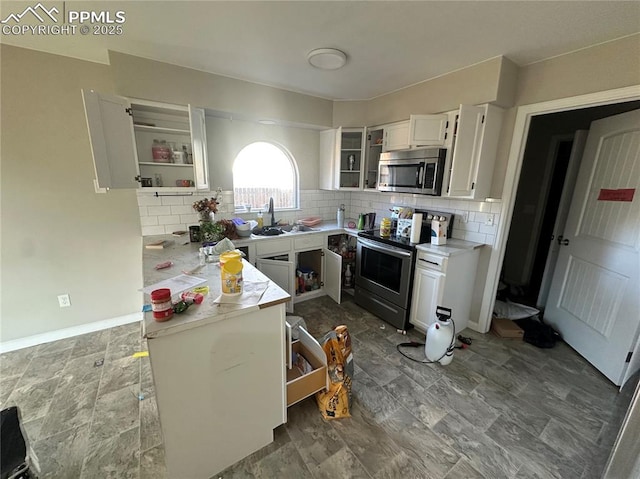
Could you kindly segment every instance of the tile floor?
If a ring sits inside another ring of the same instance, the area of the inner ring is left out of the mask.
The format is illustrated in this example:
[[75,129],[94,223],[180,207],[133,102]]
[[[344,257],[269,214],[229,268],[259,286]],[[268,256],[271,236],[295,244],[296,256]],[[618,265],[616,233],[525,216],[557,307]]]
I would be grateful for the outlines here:
[[[337,324],[347,324],[353,339],[355,370],[351,418],[324,422],[312,397],[289,409],[289,422],[275,430],[275,442],[214,477],[233,478],[563,478],[589,479],[599,477],[633,392],[634,383],[621,393],[564,343],[551,350],[540,350],[523,342],[465,331],[474,341],[469,349],[456,351],[453,362],[447,366],[418,364],[400,356],[395,345],[408,339],[349,300],[338,306],[326,297],[299,304],[295,313],[305,318],[309,331],[318,338]],[[138,324],[133,324],[0,355],[0,406],[20,406],[27,433],[39,459],[43,478],[166,478],[161,434],[148,358],[133,358],[132,353],[146,349]],[[410,332],[409,339],[424,340],[420,333]],[[407,350],[419,356],[422,350]]]

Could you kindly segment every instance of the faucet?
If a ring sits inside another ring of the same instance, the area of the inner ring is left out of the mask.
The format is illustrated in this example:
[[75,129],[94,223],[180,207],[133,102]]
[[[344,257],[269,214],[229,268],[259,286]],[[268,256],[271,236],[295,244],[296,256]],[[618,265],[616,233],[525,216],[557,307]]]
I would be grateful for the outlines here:
[[271,226],[275,226],[276,224],[274,212],[274,208],[273,199],[272,197],[269,198],[269,202],[268,213],[272,214],[271,215]]

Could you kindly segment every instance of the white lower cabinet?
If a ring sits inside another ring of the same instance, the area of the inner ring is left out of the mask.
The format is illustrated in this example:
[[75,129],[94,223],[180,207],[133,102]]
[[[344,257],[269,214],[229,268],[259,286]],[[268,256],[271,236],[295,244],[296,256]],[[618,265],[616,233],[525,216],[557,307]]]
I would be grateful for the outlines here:
[[[291,327],[287,321],[286,328],[287,349],[286,354],[286,403],[288,407],[314,394],[319,391],[329,389],[329,380],[327,372],[327,357],[321,345],[300,325],[297,330],[298,339],[293,340]],[[301,355],[309,366],[299,359]]]
[[425,269],[416,268],[414,276],[414,281],[412,305],[410,316],[410,322],[419,329],[425,331],[435,319],[435,309],[442,297],[442,292],[445,281],[445,275],[442,273]]
[[461,331],[467,327],[470,320],[470,310],[477,266],[479,257],[479,249],[472,248],[450,255],[444,255],[419,249],[415,268],[410,321],[418,329],[424,332],[436,319],[436,306],[450,307],[457,332]]
[[[314,233],[288,238],[266,239],[257,242],[255,248],[255,266],[279,286],[291,295],[292,301],[287,304],[287,312],[293,313],[294,304],[328,294],[339,305],[343,291],[353,294],[353,284],[355,280],[355,238],[345,233],[333,234]],[[306,272],[312,272],[311,277],[305,276]]]
[[[256,267],[270,279],[283,289],[291,294],[292,286],[293,288],[294,263],[289,260],[289,255],[280,255],[276,257],[264,258],[258,258],[256,261]],[[287,302],[286,309],[288,313],[293,313],[293,302]]]

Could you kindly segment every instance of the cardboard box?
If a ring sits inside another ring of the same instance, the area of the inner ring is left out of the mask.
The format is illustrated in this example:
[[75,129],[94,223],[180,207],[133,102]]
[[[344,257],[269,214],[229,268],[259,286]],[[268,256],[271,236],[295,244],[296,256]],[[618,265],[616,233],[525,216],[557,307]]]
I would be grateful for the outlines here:
[[315,393],[326,388],[327,384],[327,366],[310,352],[302,342],[296,341],[291,344],[292,350],[297,353],[302,355],[308,362],[313,367],[313,371],[303,375],[301,371],[297,368],[287,369],[287,406],[290,406]]
[[501,318],[493,318],[491,326],[491,330],[498,336],[504,338],[519,339],[523,339],[524,332],[515,322],[509,319]]

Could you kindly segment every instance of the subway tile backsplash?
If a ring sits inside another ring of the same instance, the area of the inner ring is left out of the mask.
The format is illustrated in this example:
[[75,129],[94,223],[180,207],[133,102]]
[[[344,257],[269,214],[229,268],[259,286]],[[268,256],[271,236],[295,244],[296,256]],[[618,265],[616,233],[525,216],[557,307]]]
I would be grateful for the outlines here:
[[[304,217],[319,216],[325,221],[335,221],[337,209],[341,203],[346,205],[345,219],[355,221],[360,213],[376,212],[377,223],[384,217],[389,215],[389,207],[396,205],[409,206],[420,209],[434,210],[455,213],[452,238],[468,240],[493,246],[500,220],[501,202],[480,202],[406,194],[391,194],[376,192],[352,192],[313,190],[300,191],[300,210],[276,211],[276,219],[291,222]],[[211,193],[185,196],[156,196],[152,193],[137,192],[142,235],[146,236],[170,233],[177,230],[188,230],[188,226],[198,224],[199,216],[192,208],[193,202],[206,197],[211,197]],[[219,210],[215,217],[229,219],[237,216],[247,220],[256,218],[257,210],[246,213],[235,213],[234,208],[232,191],[223,191],[220,200]]]

